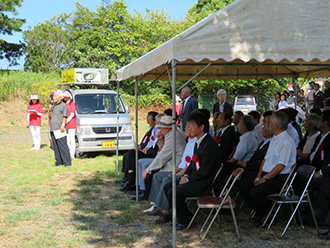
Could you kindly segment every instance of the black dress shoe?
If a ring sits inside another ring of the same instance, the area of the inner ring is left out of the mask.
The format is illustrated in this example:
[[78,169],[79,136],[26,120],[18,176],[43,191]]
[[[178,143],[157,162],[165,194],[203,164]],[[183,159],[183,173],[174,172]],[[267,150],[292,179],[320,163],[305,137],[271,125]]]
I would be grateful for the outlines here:
[[145,212],[145,214],[152,216],[162,216],[164,215],[161,209],[157,207],[156,207],[151,211]]
[[120,191],[125,191],[132,190],[135,186],[135,184],[131,182],[127,181],[121,188],[120,186]]
[[[128,195],[132,195],[132,196],[136,195],[136,191],[134,190],[132,191],[127,192]],[[140,190],[138,190],[138,194],[144,193],[144,191]]]
[[126,182],[127,182],[127,178],[125,176],[124,178],[116,180],[114,181],[117,183],[122,184]]
[[162,214],[162,215],[152,223],[157,224],[162,224],[166,223],[170,221],[172,216],[167,214]]
[[319,238],[327,240],[330,240],[330,231],[327,231],[327,232],[319,234]]
[[183,230],[187,228],[188,224],[184,224],[177,222],[176,225],[176,230]]

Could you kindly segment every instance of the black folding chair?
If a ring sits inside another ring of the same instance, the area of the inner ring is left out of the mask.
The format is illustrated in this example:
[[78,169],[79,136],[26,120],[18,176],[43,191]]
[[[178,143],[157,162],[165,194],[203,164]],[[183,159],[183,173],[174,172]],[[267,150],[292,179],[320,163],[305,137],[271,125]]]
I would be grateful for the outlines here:
[[[283,237],[286,231],[297,211],[301,222],[302,228],[304,228],[299,210],[300,203],[308,203],[311,211],[315,226],[317,230],[317,234],[319,231],[317,223],[311,201],[309,195],[308,191],[308,187],[312,179],[315,172],[315,167],[307,165],[302,165],[297,169],[289,183],[289,184],[282,186],[287,189],[280,194],[276,195],[272,195],[266,196],[266,198],[278,205],[278,206],[272,219],[267,228],[269,230],[278,213],[280,209],[283,204],[289,204],[291,205],[296,204],[295,208],[294,208],[290,217],[280,237]],[[305,179],[306,184],[302,187],[304,188],[300,196],[294,193],[292,185],[297,175],[298,175]],[[264,223],[265,224],[267,220],[270,216],[272,211],[275,208],[272,208],[266,219]]]

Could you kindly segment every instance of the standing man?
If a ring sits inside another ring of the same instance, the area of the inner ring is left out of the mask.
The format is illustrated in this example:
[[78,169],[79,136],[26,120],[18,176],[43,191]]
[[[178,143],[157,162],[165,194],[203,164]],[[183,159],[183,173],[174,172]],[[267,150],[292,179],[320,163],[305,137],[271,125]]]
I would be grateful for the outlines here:
[[315,82],[313,82],[313,81],[309,83],[310,87],[310,91],[309,89],[306,95],[306,97],[307,107],[306,105],[308,112],[312,107],[313,109],[314,100],[314,96],[313,96],[315,92],[314,88]]
[[223,113],[221,112],[226,112],[231,116],[233,116],[233,108],[231,104],[227,102],[226,101],[226,91],[223,89],[219,89],[217,93],[217,97],[219,100],[219,102],[215,103],[213,107],[213,115],[216,112]]
[[324,83],[325,87],[324,94],[324,98],[325,98],[323,102],[324,106],[324,110],[330,110],[330,83],[329,81],[325,81]]
[[323,110],[324,105],[323,102],[325,98],[323,93],[320,89],[320,86],[317,82],[314,86],[314,89],[315,91],[313,95],[314,99],[314,103],[313,108],[319,109]]
[[181,99],[183,100],[181,106],[179,115],[179,119],[182,130],[185,131],[185,127],[189,116],[192,111],[196,109],[198,109],[198,104],[197,100],[191,97],[191,89],[188,87],[184,87],[181,91]]
[[55,155],[56,162],[53,166],[63,165],[66,166],[71,166],[71,161],[69,149],[67,143],[67,136],[65,127],[66,125],[68,111],[68,107],[66,105],[63,101],[63,96],[61,90],[56,90],[53,95],[54,105],[50,105],[49,109],[50,129],[50,133],[52,140],[52,144]]

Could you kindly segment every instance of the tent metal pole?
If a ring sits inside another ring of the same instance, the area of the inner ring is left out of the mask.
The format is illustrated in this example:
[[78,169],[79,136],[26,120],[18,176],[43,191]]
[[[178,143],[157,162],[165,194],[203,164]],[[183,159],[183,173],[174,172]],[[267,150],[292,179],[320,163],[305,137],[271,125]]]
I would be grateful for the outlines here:
[[138,165],[138,80],[136,76],[135,79],[135,132],[135,168],[136,176],[135,174],[136,190],[136,202],[138,202]]
[[173,242],[172,247],[176,247],[176,176],[175,178],[176,172],[176,120],[176,100],[175,102],[176,94],[176,68],[177,62],[176,60],[172,60],[171,64],[172,70],[172,102],[173,106],[172,111],[172,124],[173,140],[172,161],[172,198],[172,230]]
[[181,90],[182,89],[187,85],[193,80],[201,73],[210,66],[213,62],[208,63],[202,70],[201,70],[190,79],[177,90],[176,90],[177,92]]
[[118,166],[119,168],[118,164],[119,148],[119,87],[120,83],[121,82],[117,81],[117,104],[116,109],[117,115],[116,132],[117,133],[116,138],[116,145],[117,143],[116,148],[116,173],[118,173]]

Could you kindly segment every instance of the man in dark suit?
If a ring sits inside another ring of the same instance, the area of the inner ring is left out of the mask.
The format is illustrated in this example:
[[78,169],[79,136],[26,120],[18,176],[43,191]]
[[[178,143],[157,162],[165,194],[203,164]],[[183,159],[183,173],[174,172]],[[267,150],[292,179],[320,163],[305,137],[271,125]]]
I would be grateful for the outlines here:
[[231,116],[233,116],[233,108],[231,104],[227,102],[226,101],[226,91],[223,89],[219,89],[217,93],[217,97],[219,100],[219,102],[215,103],[213,107],[213,115],[216,112],[221,112],[219,113],[226,112]]
[[220,130],[217,137],[215,137],[215,140],[218,144],[219,149],[220,149],[221,158],[221,162],[227,161],[229,158],[232,153],[233,155],[233,148],[237,146],[238,142],[238,136],[235,135],[235,132],[232,126],[230,126],[231,124],[231,117],[228,112],[223,112],[218,116],[217,123]]
[[192,111],[196,109],[198,109],[198,104],[197,100],[191,97],[191,90],[189,87],[185,87],[181,90],[181,94],[180,96],[183,101],[182,102],[179,115],[179,119],[182,130],[185,131],[185,127],[189,116]]
[[[157,145],[148,149],[145,149],[149,142],[153,142],[156,138],[155,128],[156,122],[156,116],[158,113],[154,111],[150,111],[147,116],[147,122],[149,125],[149,129],[146,133],[138,147],[138,159],[145,158],[152,158],[156,157],[158,149]],[[125,175],[123,179],[116,181],[124,183],[120,188],[121,191],[133,189],[135,185],[135,150],[130,150],[124,154],[123,159],[122,171]]]
[[319,234],[319,237],[322,239],[330,240],[330,182],[328,182],[323,184],[320,188],[318,192],[315,200],[313,204],[316,218],[319,223],[322,223],[328,226],[329,230],[327,232]]
[[[209,121],[200,113],[197,112],[190,115],[188,119],[191,134],[197,138],[193,156],[189,166],[183,176],[176,181],[177,186],[176,190],[177,226],[177,230],[181,230],[187,227],[193,215],[189,211],[186,204],[185,199],[190,196],[203,196],[208,195],[211,191],[212,181],[220,165],[219,160],[219,155],[217,143],[214,140],[208,133],[209,129]],[[164,186],[164,191],[171,207],[172,205],[172,183],[169,183]]]

